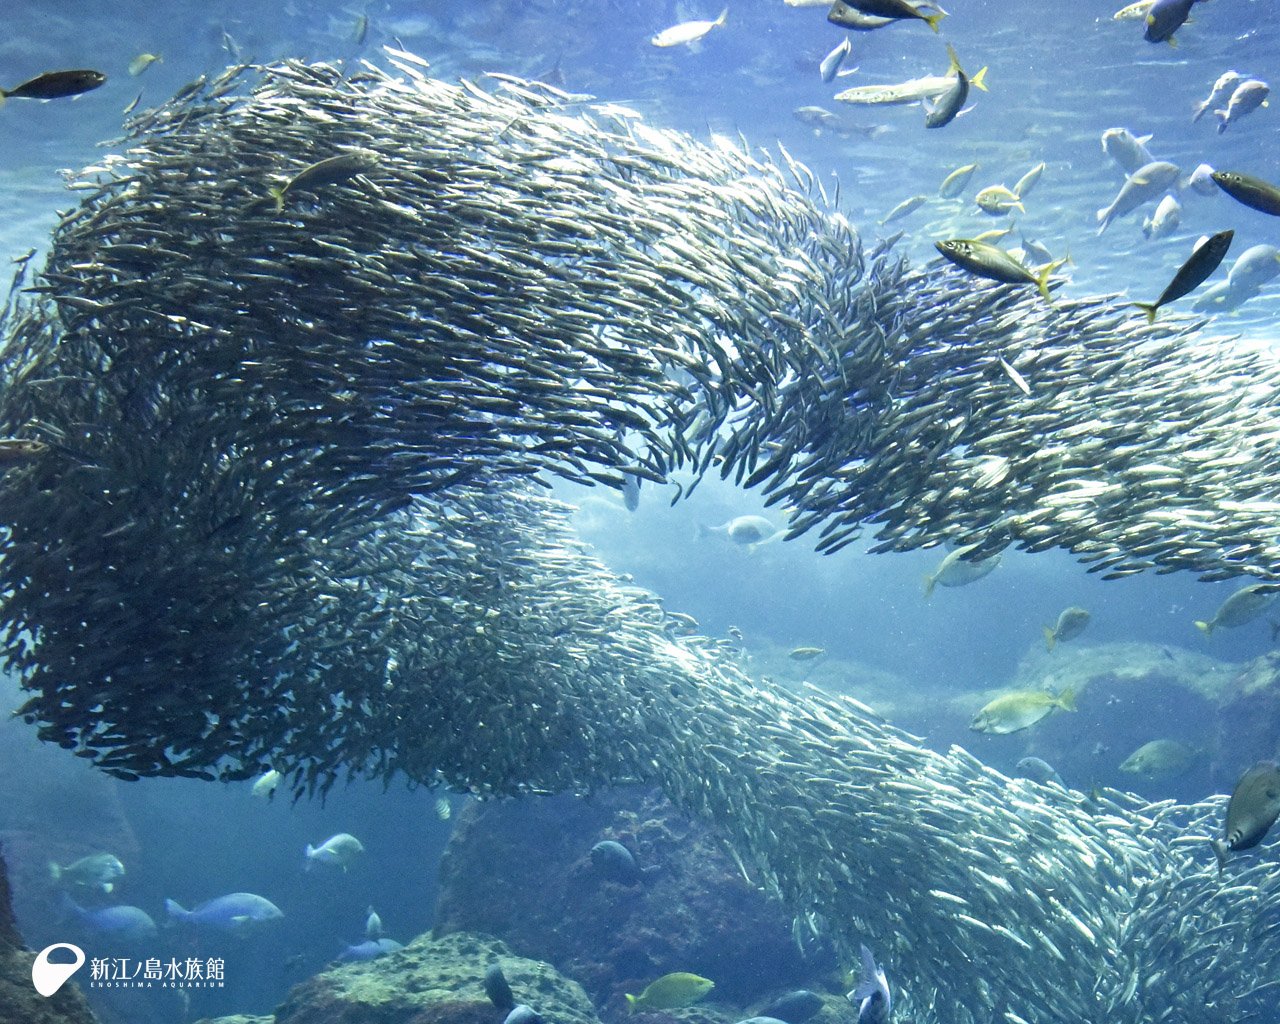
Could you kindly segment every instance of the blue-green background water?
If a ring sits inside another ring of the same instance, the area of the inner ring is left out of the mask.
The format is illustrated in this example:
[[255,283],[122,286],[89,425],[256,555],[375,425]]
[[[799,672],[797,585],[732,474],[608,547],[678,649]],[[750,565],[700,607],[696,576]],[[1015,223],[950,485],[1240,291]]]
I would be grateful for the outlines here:
[[[1218,134],[1211,116],[1192,124],[1190,112],[1227,68],[1280,85],[1280,13],[1269,0],[1218,0],[1197,6],[1174,47],[1145,43],[1139,22],[1113,22],[1113,0],[952,0],[937,37],[920,22],[851,36],[857,73],[824,86],[817,62],[844,37],[819,8],[790,8],[780,0],[730,0],[728,22],[694,47],[654,49],[649,37],[681,19],[716,17],[717,0],[680,6],[664,2],[461,2],[120,3],[8,0],[0,49],[0,87],[9,88],[45,70],[90,66],[110,75],[105,87],[70,102],[9,101],[0,111],[0,252],[14,256],[45,245],[58,213],[75,205],[58,172],[93,164],[120,130],[122,109],[141,91],[143,108],[230,61],[295,57],[383,64],[380,47],[390,43],[423,55],[439,78],[563,74],[564,88],[632,106],[655,124],[694,134],[737,133],[772,151],[779,143],[826,182],[840,178],[843,210],[869,240],[882,233],[876,222],[909,195],[930,194],[955,166],[981,163],[962,203],[936,200],[884,231],[908,230],[899,247],[917,260],[930,259],[934,239],[976,233],[1001,223],[972,207],[976,188],[1015,181],[1042,160],[1047,167],[1014,231],[1073,257],[1067,296],[1124,291],[1136,299],[1154,299],[1201,234],[1233,228],[1237,236],[1224,268],[1251,244],[1280,244],[1280,222],[1218,196],[1184,193],[1182,227],[1169,238],[1148,242],[1139,231],[1143,209],[1096,235],[1095,211],[1111,201],[1123,177],[1098,144],[1101,131],[1115,126],[1154,136],[1148,148],[1188,172],[1202,162],[1280,182],[1280,99]],[[611,491],[558,488],[579,507],[578,529],[603,560],[664,597],[669,608],[694,615],[710,636],[741,629],[748,672],[756,652],[817,644],[832,659],[891,672],[913,693],[937,697],[1006,686],[1023,658],[1042,646],[1040,628],[1070,603],[1088,607],[1094,618],[1081,643],[1141,642],[1200,651],[1240,663],[1272,649],[1272,632],[1266,619],[1204,639],[1191,622],[1209,617],[1235,584],[1200,584],[1186,574],[1103,583],[1063,554],[1005,553],[1003,568],[970,587],[921,596],[921,577],[938,563],[940,551],[870,556],[852,546],[832,557],[816,556],[801,541],[746,550],[713,538],[696,540],[694,528],[761,511],[758,496],[706,481],[692,499],[671,507],[668,493],[646,486],[634,514]],[[283,923],[226,952],[235,966],[225,991],[197,997],[196,1014],[269,1009],[287,989],[361,933],[366,905],[377,906],[389,934],[404,941],[431,925],[436,863],[450,826],[435,815],[432,796],[360,783],[333,791],[326,804],[255,801],[244,787],[156,779],[129,785],[108,781],[62,750],[40,747],[25,725],[0,724],[5,786],[15,794],[0,802],[0,823],[28,936],[36,946],[64,936],[38,884],[45,852],[120,848],[129,873],[119,895],[161,920],[166,896],[188,905],[231,890],[261,892],[286,911]],[[944,72],[949,41],[971,74],[985,64],[990,92],[970,94],[971,110],[940,131],[925,131],[919,107],[841,108],[830,99],[838,89]],[[1206,330],[1266,343],[1274,337],[1279,281],[1234,313],[1219,318]],[[367,853],[349,873],[301,872],[303,848],[339,830],[359,835]],[[813,131],[791,112],[820,104],[863,125],[887,127],[873,139]],[[95,837],[92,821],[111,806],[131,834]],[[980,755],[1008,771],[1014,749],[974,738]],[[164,56],[136,79],[125,68],[142,51]],[[176,1007],[146,1003],[153,1020],[179,1019]],[[369,18],[365,41],[353,40],[360,16]],[[1147,739],[1136,719],[1133,747]]]

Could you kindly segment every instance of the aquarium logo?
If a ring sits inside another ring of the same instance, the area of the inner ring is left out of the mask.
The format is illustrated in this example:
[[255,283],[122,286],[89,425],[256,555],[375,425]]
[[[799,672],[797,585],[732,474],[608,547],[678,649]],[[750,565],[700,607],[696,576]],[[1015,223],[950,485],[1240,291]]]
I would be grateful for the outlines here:
[[[79,947],[68,943],[55,943],[43,949],[38,955],[32,966],[32,978],[34,986],[38,993],[45,997],[49,997],[56,993],[62,986],[85,962],[85,954]],[[76,958],[73,963],[54,963],[49,961],[49,953],[61,949],[70,950]]]

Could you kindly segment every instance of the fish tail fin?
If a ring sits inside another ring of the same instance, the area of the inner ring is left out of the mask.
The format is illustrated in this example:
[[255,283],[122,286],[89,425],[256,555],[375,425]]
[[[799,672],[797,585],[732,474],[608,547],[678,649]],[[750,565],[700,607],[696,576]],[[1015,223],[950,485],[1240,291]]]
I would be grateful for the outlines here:
[[1057,696],[1056,701],[1058,706],[1065,711],[1074,712],[1078,710],[1075,700],[1075,696],[1073,687],[1069,685],[1062,690]]
[[1052,305],[1052,298],[1048,288],[1048,282],[1052,273],[1058,269],[1068,260],[1065,256],[1064,258],[1048,263],[1036,276],[1036,282],[1039,292],[1046,302]]
[[723,26],[726,22],[729,9],[726,5],[714,22],[715,26]]
[[8,94],[1,90],[0,91],[0,106],[1,108],[4,104]]
[[1198,103],[1194,105],[1192,119],[1193,123],[1200,119],[1209,107],[1209,103]]
[[185,920],[190,916],[190,912],[186,910],[174,900],[166,898],[165,903],[165,908],[170,917],[174,919]]
[[1025,208],[1019,199],[1009,205],[1016,207],[1025,214],[1026,212]]
[[1223,840],[1209,840],[1216,857],[1219,875],[1221,874],[1225,866],[1227,858],[1229,852],[1229,848]]
[[695,541],[703,540],[707,538],[710,532],[706,525],[699,523],[695,525],[694,538]]
[[56,883],[60,880],[62,873],[61,866],[54,861],[50,860],[48,866],[51,880]]
[[938,23],[947,16],[946,12],[940,12],[933,15],[925,15],[921,17],[928,23],[930,27],[935,33],[939,33]]
[[989,91],[987,87],[984,83],[985,75],[988,69],[988,66],[983,66],[970,80],[970,85],[984,91]]
[[637,1004],[637,998],[630,994],[626,994],[625,997],[627,1002],[629,1014],[636,1012]]
[[936,576],[929,574],[925,574],[923,578],[924,584],[924,597],[927,601],[931,596],[934,590],[936,583]]
[[1196,620],[1194,624],[1206,637],[1210,636],[1213,629],[1213,625],[1211,622],[1207,622]]
[[273,198],[275,206],[275,212],[279,213],[283,211],[284,205],[284,197],[285,191],[284,187],[273,187],[268,190],[270,196]]
[[1229,118],[1229,114],[1227,110],[1220,110],[1214,109],[1213,114],[1220,120],[1217,129],[1219,134],[1223,133],[1227,126]]
[[1144,303],[1136,302],[1131,304],[1143,310],[1146,313],[1148,325],[1154,323],[1157,314],[1158,304]]
[[1046,642],[1046,649],[1049,653],[1053,650],[1057,639],[1055,630],[1051,627],[1046,626],[1042,627]]

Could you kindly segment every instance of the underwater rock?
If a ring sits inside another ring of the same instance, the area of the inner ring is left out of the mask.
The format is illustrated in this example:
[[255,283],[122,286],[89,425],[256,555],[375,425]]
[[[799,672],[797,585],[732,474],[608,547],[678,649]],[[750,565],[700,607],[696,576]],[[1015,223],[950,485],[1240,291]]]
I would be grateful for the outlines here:
[[332,967],[293,988],[275,1012],[274,1024],[481,1024],[501,1024],[507,1013],[494,1007],[484,992],[485,965],[498,961],[520,1000],[532,1006],[544,1019],[559,1024],[600,1024],[590,1001],[579,985],[561,976],[548,964],[516,956],[502,941],[460,932],[435,940],[423,935],[402,949],[367,962]]
[[96,1019],[75,979],[69,981],[50,997],[41,996],[32,985],[32,966],[36,959],[36,953],[26,947],[13,916],[5,862],[0,855],[0,1021],[16,1024],[95,1024]]
[[[806,961],[792,939],[792,915],[743,878],[716,829],[681,815],[659,791],[620,786],[585,800],[568,795],[513,802],[471,803],[461,812],[443,859],[434,935],[462,931],[492,933],[523,955],[547,960],[583,986],[598,1006],[615,1016],[625,1015],[624,992],[637,993],[657,977],[680,971],[707,976],[715,982],[714,999],[745,1005],[778,988],[798,988],[835,963],[830,949]],[[601,877],[590,851],[600,841],[621,841],[644,864],[661,868],[643,882]],[[516,1001],[530,1001],[517,989]]]

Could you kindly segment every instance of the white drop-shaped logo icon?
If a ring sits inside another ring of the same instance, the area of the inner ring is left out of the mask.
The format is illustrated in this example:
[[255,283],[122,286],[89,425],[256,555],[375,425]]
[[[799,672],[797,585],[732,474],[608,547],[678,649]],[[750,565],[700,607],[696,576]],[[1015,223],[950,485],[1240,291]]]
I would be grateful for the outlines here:
[[[57,992],[61,987],[85,962],[85,954],[79,947],[68,943],[57,943],[47,947],[40,952],[32,966],[32,978],[35,989],[43,996],[48,997]],[[50,952],[61,949],[71,950],[77,959],[72,963],[51,963],[48,959]]]

